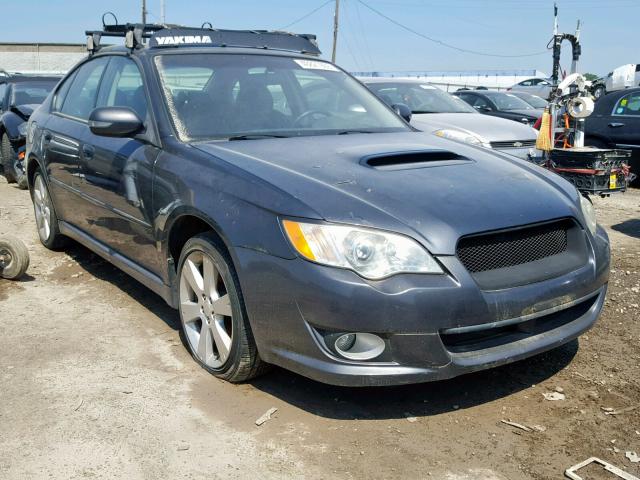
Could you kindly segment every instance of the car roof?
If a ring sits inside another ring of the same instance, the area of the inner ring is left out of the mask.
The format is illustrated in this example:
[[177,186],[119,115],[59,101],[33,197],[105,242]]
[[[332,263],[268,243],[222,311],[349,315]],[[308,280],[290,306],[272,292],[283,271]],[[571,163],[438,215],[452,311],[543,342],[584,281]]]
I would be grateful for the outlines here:
[[53,81],[57,82],[63,77],[59,76],[43,75],[32,74],[34,75],[20,74],[17,75],[0,76],[0,84],[5,83],[15,83],[39,81]]

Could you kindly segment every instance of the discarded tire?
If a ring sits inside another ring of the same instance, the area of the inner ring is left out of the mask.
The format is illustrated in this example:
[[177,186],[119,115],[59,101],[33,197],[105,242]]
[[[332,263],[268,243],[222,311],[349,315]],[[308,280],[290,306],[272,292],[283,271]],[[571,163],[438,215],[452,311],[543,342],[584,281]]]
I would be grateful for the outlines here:
[[0,238],[0,277],[7,279],[15,279],[21,277],[26,271],[29,265],[29,253],[24,243],[20,240],[12,236],[4,236]]
[[16,183],[15,173],[14,168],[13,160],[14,152],[9,139],[8,135],[4,133],[1,140],[0,146],[2,153],[1,157],[2,159],[2,166],[4,171],[4,175],[8,183]]

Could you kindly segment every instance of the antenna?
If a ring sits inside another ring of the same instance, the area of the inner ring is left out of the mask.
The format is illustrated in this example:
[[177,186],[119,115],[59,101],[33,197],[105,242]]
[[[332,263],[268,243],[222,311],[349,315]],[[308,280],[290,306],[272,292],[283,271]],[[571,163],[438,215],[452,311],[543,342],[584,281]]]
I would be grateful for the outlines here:
[[166,10],[165,0],[160,0],[160,23],[164,25],[165,23],[166,25],[166,20],[165,16]]

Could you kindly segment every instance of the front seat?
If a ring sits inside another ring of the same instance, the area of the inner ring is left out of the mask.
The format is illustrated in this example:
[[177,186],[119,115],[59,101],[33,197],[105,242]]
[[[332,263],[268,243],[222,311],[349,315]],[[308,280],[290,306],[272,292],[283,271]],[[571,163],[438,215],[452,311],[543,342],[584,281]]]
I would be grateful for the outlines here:
[[236,122],[235,129],[239,132],[257,130],[271,130],[285,128],[288,126],[287,116],[274,109],[274,100],[269,90],[265,84],[256,79],[249,79],[241,82],[240,87],[235,103],[235,118]]

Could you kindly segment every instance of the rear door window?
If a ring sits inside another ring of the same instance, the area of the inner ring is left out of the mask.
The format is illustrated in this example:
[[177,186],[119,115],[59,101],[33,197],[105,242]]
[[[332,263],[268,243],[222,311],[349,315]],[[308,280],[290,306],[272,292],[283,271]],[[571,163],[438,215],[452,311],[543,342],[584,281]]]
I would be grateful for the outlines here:
[[95,107],[97,98],[97,94],[101,79],[109,59],[107,56],[90,61],[82,66],[81,66],[75,76],[61,107],[61,113],[80,119],[87,120],[91,112]]
[[72,84],[74,79],[77,72],[73,72],[62,84],[58,89],[55,95],[53,103],[53,111],[60,111],[67,94]]

